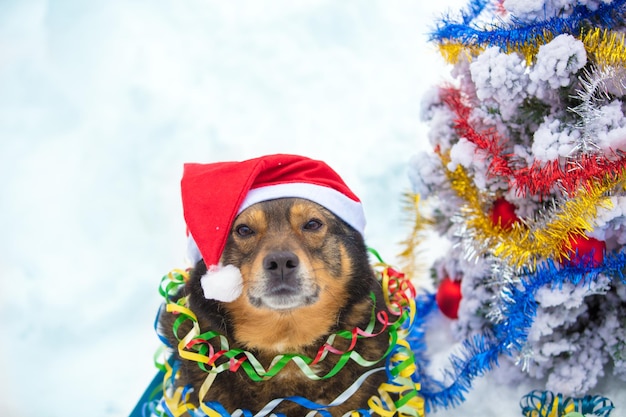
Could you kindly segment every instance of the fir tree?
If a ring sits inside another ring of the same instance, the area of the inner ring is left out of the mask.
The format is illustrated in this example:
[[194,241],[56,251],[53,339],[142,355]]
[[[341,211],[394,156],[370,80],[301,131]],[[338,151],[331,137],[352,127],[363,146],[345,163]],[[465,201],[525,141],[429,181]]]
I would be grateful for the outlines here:
[[[460,281],[462,296],[453,328],[458,339],[467,341],[467,352],[458,359],[450,379],[459,382],[489,369],[497,357],[505,371],[499,374],[510,383],[521,378],[545,380],[545,389],[568,395],[584,395],[596,386],[598,379],[609,372],[626,381],[626,289],[623,271],[626,266],[626,41],[626,0],[521,0],[487,1],[473,0],[460,18],[444,17],[430,36],[453,67],[454,84],[437,87],[424,100],[422,118],[429,123],[431,149],[412,158],[410,176],[414,192],[421,196],[423,216],[430,217],[434,230],[453,243],[432,266],[437,286],[445,279]],[[466,369],[484,352],[494,355],[469,375]],[[424,392],[428,399],[429,385],[426,380]]]

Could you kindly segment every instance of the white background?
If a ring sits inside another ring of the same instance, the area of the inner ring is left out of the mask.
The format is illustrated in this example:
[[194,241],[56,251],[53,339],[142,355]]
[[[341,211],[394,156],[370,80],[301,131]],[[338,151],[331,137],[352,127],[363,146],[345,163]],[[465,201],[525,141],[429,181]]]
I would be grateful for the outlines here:
[[[184,227],[179,197],[179,183],[183,163],[246,159],[268,153],[297,153],[324,160],[337,170],[364,202],[368,220],[367,241],[392,263],[399,248],[397,244],[409,231],[401,209],[401,194],[409,190],[408,159],[419,150],[427,148],[426,125],[419,121],[420,100],[426,90],[446,80],[449,71],[426,38],[436,18],[449,8],[458,9],[465,1],[332,1],[68,0],[5,0],[0,3],[0,291],[0,416],[127,416],[154,374],[152,355],[159,343],[151,326],[160,301],[157,290],[161,276],[173,267],[184,267]],[[525,392],[519,388],[497,398],[494,415],[519,415],[518,400]],[[485,416],[481,390],[462,414]],[[450,348],[445,333],[440,337],[441,351]]]

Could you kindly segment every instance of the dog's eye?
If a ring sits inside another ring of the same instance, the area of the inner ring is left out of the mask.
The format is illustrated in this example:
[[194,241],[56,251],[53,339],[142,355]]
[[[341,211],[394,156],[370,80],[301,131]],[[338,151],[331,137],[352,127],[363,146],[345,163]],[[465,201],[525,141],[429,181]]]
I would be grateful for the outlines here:
[[242,237],[247,237],[252,235],[256,232],[248,226],[244,224],[237,226],[235,230],[238,235]]
[[322,222],[316,219],[310,219],[303,227],[303,229],[306,230],[313,231],[318,230],[323,226]]

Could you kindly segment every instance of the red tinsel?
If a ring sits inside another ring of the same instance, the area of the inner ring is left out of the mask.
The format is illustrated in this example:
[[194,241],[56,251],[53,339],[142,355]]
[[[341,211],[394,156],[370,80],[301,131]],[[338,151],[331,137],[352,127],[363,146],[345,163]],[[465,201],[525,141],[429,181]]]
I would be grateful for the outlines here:
[[571,195],[594,179],[616,178],[619,173],[626,169],[626,155],[621,152],[612,154],[613,160],[601,155],[590,155],[582,154],[574,158],[569,158],[563,162],[556,160],[545,163],[535,162],[531,166],[526,166],[512,154],[507,152],[507,146],[494,129],[489,129],[478,132],[469,121],[471,110],[459,89],[451,87],[441,88],[440,97],[442,101],[456,116],[454,128],[459,136],[464,138],[474,144],[490,158],[488,172],[489,177],[502,177],[507,180],[510,188],[515,190],[519,196],[524,197],[528,194],[544,197],[548,195],[558,187],[563,190],[566,194]]

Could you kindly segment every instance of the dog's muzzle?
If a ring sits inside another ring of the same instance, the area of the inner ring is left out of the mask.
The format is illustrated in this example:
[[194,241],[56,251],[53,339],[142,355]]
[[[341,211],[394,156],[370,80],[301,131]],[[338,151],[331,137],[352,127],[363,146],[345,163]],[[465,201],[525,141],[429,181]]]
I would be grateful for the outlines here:
[[269,290],[272,294],[279,295],[283,294],[287,295],[299,292],[301,285],[301,281],[298,273],[300,261],[295,253],[288,251],[279,251],[268,254],[263,261],[263,265],[268,282]]
[[278,310],[292,309],[312,304],[319,298],[319,288],[315,283],[306,269],[301,263],[299,258],[294,252],[281,250],[268,253],[263,259],[262,263],[263,271],[260,285],[256,286],[249,294],[251,302],[258,307],[267,307]]

